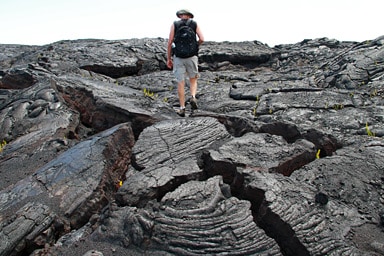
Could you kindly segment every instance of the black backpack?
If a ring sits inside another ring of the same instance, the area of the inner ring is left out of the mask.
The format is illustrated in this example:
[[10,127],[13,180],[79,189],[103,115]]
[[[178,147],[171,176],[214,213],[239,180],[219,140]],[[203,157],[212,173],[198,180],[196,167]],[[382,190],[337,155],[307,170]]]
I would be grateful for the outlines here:
[[188,20],[174,21],[175,30],[175,34],[174,41],[175,46],[173,49],[173,53],[177,56],[175,57],[186,58],[191,57],[197,55],[199,50],[198,43],[196,39],[196,32],[197,24],[193,20],[189,19]]

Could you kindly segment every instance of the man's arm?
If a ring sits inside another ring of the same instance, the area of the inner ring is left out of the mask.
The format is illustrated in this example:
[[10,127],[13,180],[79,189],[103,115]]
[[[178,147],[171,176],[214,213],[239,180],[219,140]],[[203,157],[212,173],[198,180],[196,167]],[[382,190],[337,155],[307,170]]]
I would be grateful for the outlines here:
[[204,37],[199,25],[197,25],[196,32],[197,35],[199,39],[198,42],[200,46],[204,41]]
[[172,24],[169,35],[167,49],[167,66],[168,68],[172,68],[173,64],[172,61],[172,55],[171,57],[172,51],[172,45],[174,38],[174,24]]

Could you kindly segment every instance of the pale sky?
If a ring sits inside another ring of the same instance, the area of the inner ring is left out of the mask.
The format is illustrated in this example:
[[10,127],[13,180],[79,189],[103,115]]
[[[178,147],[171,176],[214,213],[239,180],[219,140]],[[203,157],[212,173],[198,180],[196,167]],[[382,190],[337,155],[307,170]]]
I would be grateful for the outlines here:
[[256,40],[272,46],[279,44],[297,43],[305,39],[313,39],[324,37],[341,41],[361,41],[374,39],[384,34],[383,29],[383,13],[382,0],[238,0],[232,1],[214,0],[75,0],[0,0],[0,44],[12,44],[43,45],[62,40],[71,40],[92,38],[113,40],[119,39],[168,37],[172,22],[177,19],[175,14],[177,10],[185,8],[190,10],[195,15],[194,19],[199,25],[207,41],[251,41]]

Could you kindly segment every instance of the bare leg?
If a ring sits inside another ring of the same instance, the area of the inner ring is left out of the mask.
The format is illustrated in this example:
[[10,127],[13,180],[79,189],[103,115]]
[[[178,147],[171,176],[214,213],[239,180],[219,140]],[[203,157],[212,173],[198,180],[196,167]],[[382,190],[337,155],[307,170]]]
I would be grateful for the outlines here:
[[179,98],[180,108],[185,108],[185,94],[184,89],[185,85],[185,81],[183,81],[178,83],[178,96]]
[[198,109],[196,97],[197,87],[197,77],[193,78],[190,78],[190,92],[192,97],[190,101],[191,106],[192,110],[192,111]]
[[190,78],[190,93],[192,97],[195,97],[197,92],[197,78]]

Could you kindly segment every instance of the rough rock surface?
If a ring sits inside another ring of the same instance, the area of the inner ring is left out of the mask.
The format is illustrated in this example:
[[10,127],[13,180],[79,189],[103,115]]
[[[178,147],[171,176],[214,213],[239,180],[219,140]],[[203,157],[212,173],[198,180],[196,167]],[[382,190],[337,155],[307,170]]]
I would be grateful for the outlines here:
[[201,75],[197,94],[199,109],[192,112],[187,98],[187,117],[181,118],[174,112],[178,106],[177,85],[171,72],[166,69],[166,40],[149,38],[112,41],[100,40],[62,41],[43,46],[0,45],[0,256],[17,255],[307,255],[384,255],[384,37],[362,42],[343,42],[326,38],[307,40],[295,44],[270,47],[259,42],[207,42],[201,48],[199,58]]

